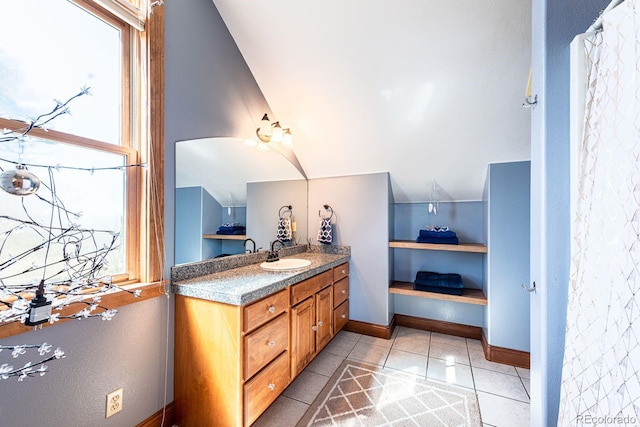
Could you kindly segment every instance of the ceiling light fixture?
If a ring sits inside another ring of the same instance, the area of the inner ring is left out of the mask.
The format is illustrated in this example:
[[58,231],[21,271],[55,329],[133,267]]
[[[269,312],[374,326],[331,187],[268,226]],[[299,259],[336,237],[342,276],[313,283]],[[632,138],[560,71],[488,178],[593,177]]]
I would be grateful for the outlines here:
[[259,140],[266,144],[271,142],[280,143],[284,146],[289,147],[293,146],[293,137],[290,128],[282,128],[278,120],[272,123],[266,113],[265,113],[260,121],[256,130],[256,134]]

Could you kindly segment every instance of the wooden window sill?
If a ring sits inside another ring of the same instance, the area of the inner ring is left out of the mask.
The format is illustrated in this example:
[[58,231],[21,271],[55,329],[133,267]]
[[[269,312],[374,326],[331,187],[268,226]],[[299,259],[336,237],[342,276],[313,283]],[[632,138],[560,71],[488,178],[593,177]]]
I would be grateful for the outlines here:
[[[101,300],[99,304],[109,309],[115,309],[127,305],[166,295],[164,289],[169,281],[159,281],[151,283],[137,283],[121,286],[130,291],[140,290],[140,296],[136,297],[129,293],[124,291],[118,291],[101,296]],[[19,322],[8,323],[0,325],[0,339],[32,331],[36,328],[53,326],[57,324],[72,320],[77,322],[77,319],[61,319],[53,324],[48,322],[35,327],[27,326]],[[54,313],[59,313],[63,316],[74,314],[81,310],[85,305],[78,302],[70,305]],[[82,321],[104,321],[98,318],[82,319]],[[86,300],[93,298],[93,295],[87,295]]]

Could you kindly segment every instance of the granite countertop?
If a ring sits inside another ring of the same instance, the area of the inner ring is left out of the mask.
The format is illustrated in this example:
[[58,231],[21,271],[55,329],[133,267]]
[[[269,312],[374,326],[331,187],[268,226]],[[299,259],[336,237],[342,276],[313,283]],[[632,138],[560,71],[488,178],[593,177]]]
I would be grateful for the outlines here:
[[328,270],[349,260],[349,254],[337,254],[308,251],[282,258],[298,258],[310,260],[310,265],[300,269],[281,271],[268,271],[261,268],[258,263],[231,269],[184,280],[174,281],[172,285],[172,290],[175,294],[193,297],[240,306],[247,304],[274,293],[289,286]]

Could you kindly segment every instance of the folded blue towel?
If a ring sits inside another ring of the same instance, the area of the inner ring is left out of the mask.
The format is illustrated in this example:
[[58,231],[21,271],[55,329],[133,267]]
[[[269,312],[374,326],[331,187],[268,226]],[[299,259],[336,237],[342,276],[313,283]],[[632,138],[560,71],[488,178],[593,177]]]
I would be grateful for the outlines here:
[[418,271],[415,278],[414,284],[426,286],[439,287],[462,288],[463,286],[461,275],[454,273],[438,273],[426,271]]
[[419,236],[416,240],[417,243],[421,243],[444,244],[451,244],[455,245],[459,244],[458,239],[457,237],[447,238],[425,237],[423,237]]
[[246,227],[238,224],[223,224],[223,225],[219,227],[216,233],[218,234],[227,235],[241,235],[246,233]]
[[419,232],[419,237],[424,238],[454,238],[456,237],[456,233],[452,231],[442,231],[422,230],[422,228]]
[[417,290],[440,293],[455,295],[462,295],[463,289],[462,277],[458,274],[452,273],[438,273],[426,271],[418,271],[412,289]]

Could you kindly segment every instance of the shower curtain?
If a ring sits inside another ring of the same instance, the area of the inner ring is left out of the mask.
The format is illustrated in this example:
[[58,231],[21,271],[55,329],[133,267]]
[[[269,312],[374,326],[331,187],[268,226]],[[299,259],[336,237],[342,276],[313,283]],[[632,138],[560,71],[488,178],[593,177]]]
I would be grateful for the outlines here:
[[640,421],[640,197],[640,17],[640,0],[628,0],[603,15],[603,30],[576,38],[584,41],[582,48],[586,61],[586,86],[582,130],[577,146],[573,147],[575,157],[572,189],[572,232],[569,295],[559,418],[558,425],[638,425]]

